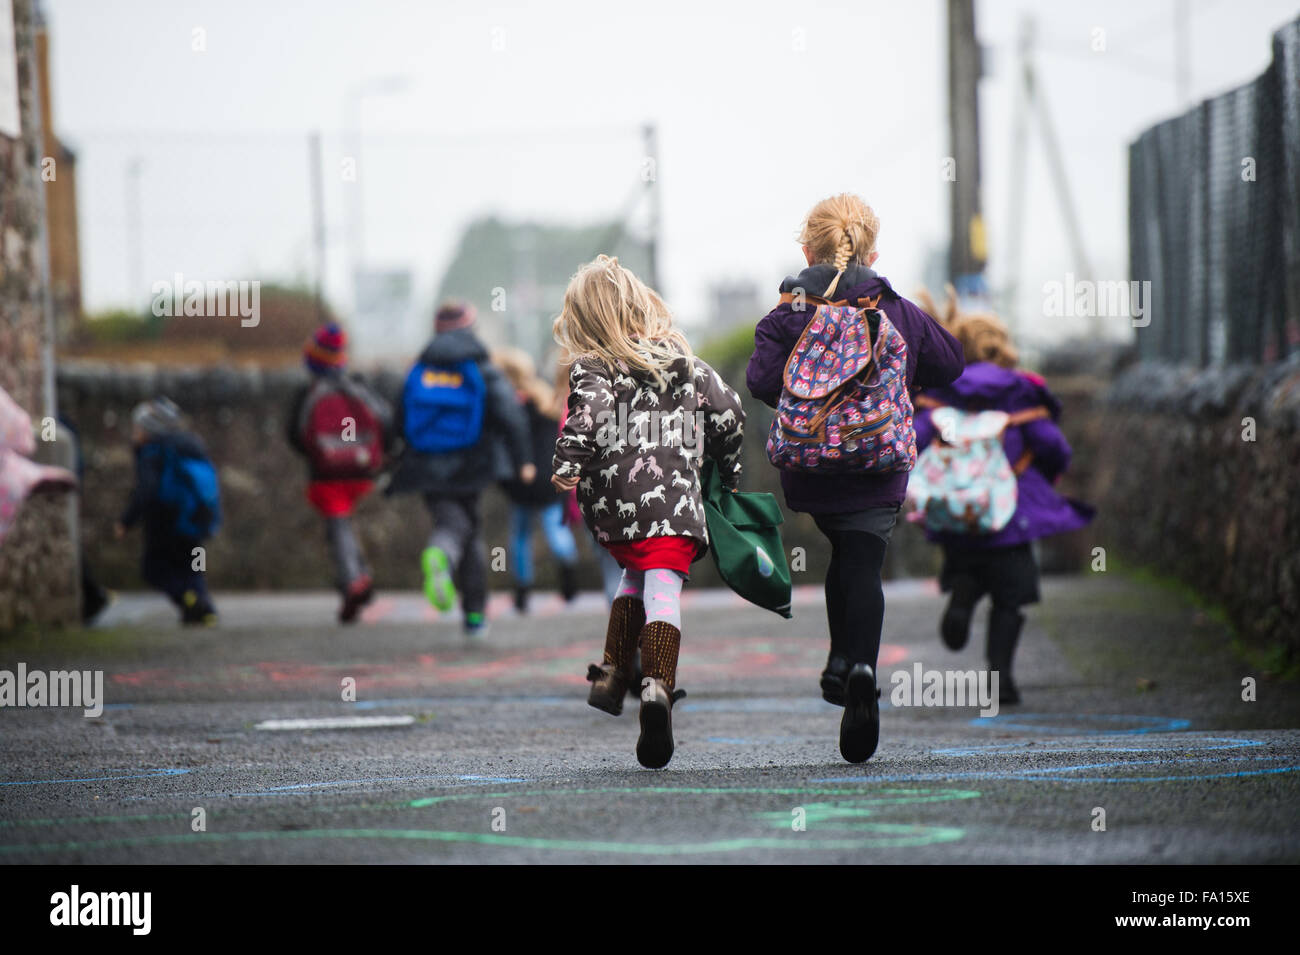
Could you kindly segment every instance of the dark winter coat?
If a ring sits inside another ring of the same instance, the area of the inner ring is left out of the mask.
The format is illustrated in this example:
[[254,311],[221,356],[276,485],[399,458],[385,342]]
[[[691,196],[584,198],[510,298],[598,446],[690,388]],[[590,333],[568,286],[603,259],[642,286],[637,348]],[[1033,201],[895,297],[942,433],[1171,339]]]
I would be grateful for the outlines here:
[[601,543],[623,542],[658,536],[682,536],[708,541],[699,473],[704,457],[715,459],[723,483],[735,488],[740,480],[744,416],[739,397],[705,361],[681,357],[666,369],[667,380],[661,387],[643,373],[631,373],[626,366],[611,367],[595,357],[577,358],[571,370],[568,418],[555,447],[554,473],[562,477],[581,475],[576,496],[586,524]]
[[127,529],[142,523],[145,551],[150,554],[169,553],[185,554],[199,541],[180,537],[173,532],[173,517],[159,499],[159,488],[162,476],[165,449],[172,448],[182,457],[207,457],[207,451],[202,441],[195,435],[183,431],[154,437],[135,447],[135,481],[126,506],[118,521]]
[[531,440],[528,460],[535,464],[538,474],[533,483],[525,484],[515,476],[502,482],[502,488],[513,503],[528,506],[550,505],[560,500],[548,479],[559,431],[559,420],[544,413],[531,398],[520,405],[527,418],[529,434]]
[[[911,391],[947,385],[959,376],[965,364],[961,345],[929,315],[894,291],[887,280],[864,266],[850,266],[842,277],[833,296],[836,300],[880,297],[878,305],[907,343],[907,384]],[[781,480],[787,503],[792,510],[813,513],[838,513],[901,505],[906,495],[908,472],[885,474],[822,474],[782,471]],[[815,305],[806,302],[803,311],[796,311],[792,303],[781,303],[760,321],[755,330],[755,347],[747,368],[747,383],[752,396],[775,408],[782,390],[785,365],[799,338],[815,313]],[[784,280],[779,290],[784,293],[801,289],[808,295],[821,296],[836,273],[832,266],[818,264]]]
[[[1057,423],[1062,406],[1040,377],[985,362],[970,364],[955,383],[926,392],[926,398],[963,411],[997,410],[1009,413],[1041,406],[1048,409],[1050,417],[1006,429],[1002,442],[1008,461],[1017,462],[1026,450],[1033,454],[1030,466],[1018,477],[1018,504],[1012,519],[999,533],[981,535],[927,533],[927,538],[955,549],[974,550],[1016,546],[1031,540],[1085,527],[1095,512],[1088,505],[1062,497],[1053,490],[1052,483],[1068,468],[1072,451]],[[915,419],[918,449],[926,447],[937,435],[930,410],[920,410]]]
[[[477,494],[497,478],[493,442],[502,440],[516,472],[529,461],[529,441],[525,416],[516,399],[514,389],[501,371],[490,363],[488,350],[469,328],[460,328],[438,334],[428,344],[418,360],[422,364],[448,365],[470,360],[478,362],[486,390],[486,406],[482,433],[477,443],[461,450],[436,454],[420,453],[407,446],[399,461],[385,494],[422,492],[448,496]],[[396,424],[399,433],[404,433],[402,408],[399,401]]]

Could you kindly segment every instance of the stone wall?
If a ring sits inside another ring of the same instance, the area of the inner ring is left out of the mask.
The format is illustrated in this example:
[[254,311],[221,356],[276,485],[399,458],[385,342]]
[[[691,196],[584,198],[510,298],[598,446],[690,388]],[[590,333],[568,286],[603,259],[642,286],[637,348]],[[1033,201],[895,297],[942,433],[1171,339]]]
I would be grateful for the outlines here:
[[[31,0],[16,0],[13,4],[22,133],[19,140],[0,134],[0,384],[37,422],[48,410],[44,403],[45,377],[41,351],[46,343],[40,241],[41,196],[39,123],[33,94],[33,21]],[[27,624],[61,625],[77,621],[80,612],[75,525],[71,491],[45,492],[29,502],[0,548],[0,631]]]
[[1096,411],[1096,465],[1091,483],[1102,507],[1097,526],[1099,543],[1124,559],[1182,579],[1210,601],[1223,606],[1243,640],[1258,647],[1283,647],[1293,661],[1300,644],[1300,435],[1300,357],[1264,367],[1233,367],[1201,370],[1150,364],[1136,365],[1120,377]]

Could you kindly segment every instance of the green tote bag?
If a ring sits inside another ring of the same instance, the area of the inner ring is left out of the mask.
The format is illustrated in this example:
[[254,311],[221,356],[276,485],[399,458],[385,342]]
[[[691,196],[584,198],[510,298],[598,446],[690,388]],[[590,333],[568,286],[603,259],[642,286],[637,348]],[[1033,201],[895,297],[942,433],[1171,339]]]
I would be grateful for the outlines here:
[[771,493],[749,492],[730,492],[724,488],[713,461],[705,460],[701,473],[705,515],[712,553],[720,575],[730,588],[748,601],[791,619],[791,577],[780,532],[783,516],[775,497]]

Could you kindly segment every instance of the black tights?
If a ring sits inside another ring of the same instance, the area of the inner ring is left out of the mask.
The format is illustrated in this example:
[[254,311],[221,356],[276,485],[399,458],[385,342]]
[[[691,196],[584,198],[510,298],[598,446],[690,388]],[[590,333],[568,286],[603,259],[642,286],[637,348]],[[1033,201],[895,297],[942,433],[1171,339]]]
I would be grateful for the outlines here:
[[819,527],[831,544],[831,558],[826,577],[825,588],[832,654],[844,657],[851,664],[866,663],[875,668],[881,640],[884,611],[884,599],[881,576],[887,545],[881,537],[866,531],[835,530]]

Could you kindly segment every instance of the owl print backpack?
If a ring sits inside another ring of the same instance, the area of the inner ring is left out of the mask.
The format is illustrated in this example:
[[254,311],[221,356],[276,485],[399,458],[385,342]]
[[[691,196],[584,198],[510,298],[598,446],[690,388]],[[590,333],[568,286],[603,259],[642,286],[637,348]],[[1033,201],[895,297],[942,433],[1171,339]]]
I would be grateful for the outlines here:
[[853,304],[821,302],[788,358],[783,377],[783,387],[766,445],[770,462],[783,470],[829,473],[857,472],[879,474],[911,470],[916,460],[916,439],[906,377],[907,347],[905,339],[876,305],[879,297]]

